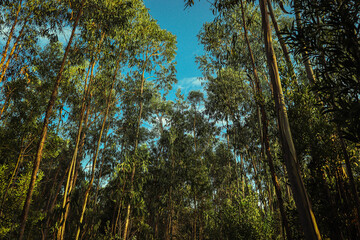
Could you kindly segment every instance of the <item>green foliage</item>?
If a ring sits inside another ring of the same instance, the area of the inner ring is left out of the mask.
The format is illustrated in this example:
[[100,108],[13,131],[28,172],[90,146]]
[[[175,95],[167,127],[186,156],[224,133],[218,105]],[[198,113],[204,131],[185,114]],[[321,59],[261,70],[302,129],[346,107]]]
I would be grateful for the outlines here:
[[329,114],[333,120],[340,128],[345,137],[354,143],[358,143],[360,139],[359,135],[360,131],[359,120],[360,114],[359,89],[358,84],[360,77],[359,67],[360,59],[358,54],[360,47],[359,41],[360,37],[358,26],[360,21],[359,16],[360,11],[358,2],[353,0],[341,1],[298,1],[298,8],[302,18],[302,25],[292,30],[290,40],[293,45],[296,52],[297,53],[306,51],[307,57],[313,61],[317,75],[317,79],[314,88],[324,103],[324,111]]
[[[176,36],[160,27],[141,0],[87,0],[64,67],[56,101],[52,112],[25,233],[25,239],[52,238],[56,235],[66,210],[63,206],[65,188],[68,180],[73,183],[65,206],[69,206],[64,239],[73,239],[79,225],[82,239],[123,239],[125,221],[129,217],[128,239],[281,239],[285,237],[263,145],[261,120],[258,105],[260,97],[254,94],[253,69],[245,41],[239,0],[213,0],[214,12],[219,14],[212,22],[205,23],[198,37],[206,52],[196,60],[203,74],[204,90],[190,92],[185,97],[178,88],[175,99],[169,100],[167,95],[176,81]],[[295,55],[291,57],[295,65],[296,81],[291,77],[276,37],[274,43],[276,53],[280,56],[278,64],[294,141],[302,173],[323,238],[335,239],[355,239],[359,237],[355,194],[350,187],[349,170],[353,172],[355,187],[359,185],[358,142],[359,17],[359,6],[353,1],[316,1],[298,0],[303,26],[291,29],[289,40],[295,53],[307,53],[317,74],[316,86],[309,86],[302,64]],[[36,153],[44,117],[65,50],[81,1],[54,1],[27,0],[23,1],[0,1],[1,60],[9,66],[0,68],[0,74],[4,73],[0,85],[0,239],[16,239]],[[301,239],[303,235],[284,165],[276,124],[276,114],[271,100],[272,86],[268,83],[259,9],[256,1],[243,1],[250,45],[254,54],[269,123],[269,141],[293,239]],[[281,8],[274,10],[281,29],[290,28],[293,14],[285,16],[282,1],[275,1]],[[88,184],[92,182],[82,224],[78,225]],[[96,152],[100,153],[92,175],[92,160]],[[106,111],[105,129],[99,141],[100,133]],[[75,165],[70,169],[74,152],[78,158]],[[350,168],[346,165],[344,152],[349,154]],[[350,140],[341,145],[342,135]],[[197,1],[186,1],[189,7]],[[7,39],[10,44],[5,52]]]
[[[4,239],[8,239],[12,238],[16,236],[16,229],[18,228],[19,224],[16,217],[20,216],[22,207],[24,203],[26,196],[27,189],[26,186],[28,186],[30,180],[32,167],[29,163],[22,172],[22,173],[18,175],[15,181],[9,184],[10,177],[13,170],[13,168],[11,168],[7,165],[2,165],[0,168],[0,181],[1,185],[0,191],[0,195],[3,201],[2,203],[0,217],[1,217],[0,224],[1,225],[0,232],[0,237]],[[34,211],[31,213],[30,220],[34,227],[44,218],[44,214],[39,211]],[[39,185],[45,174],[41,171],[38,176],[35,187],[34,195],[39,197],[39,192],[40,190]],[[7,197],[3,199],[5,193],[8,186],[10,187],[7,193]]]

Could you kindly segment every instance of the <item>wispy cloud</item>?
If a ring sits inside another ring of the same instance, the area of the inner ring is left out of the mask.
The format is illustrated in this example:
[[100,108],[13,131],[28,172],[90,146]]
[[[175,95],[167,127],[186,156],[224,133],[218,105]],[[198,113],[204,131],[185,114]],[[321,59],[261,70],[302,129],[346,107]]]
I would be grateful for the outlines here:
[[190,91],[198,90],[203,91],[203,88],[201,84],[204,81],[199,77],[191,77],[189,78],[184,78],[178,81],[178,82],[174,87],[174,89],[175,91],[180,88],[183,94],[187,95]]
[[192,86],[199,87],[201,86],[201,82],[202,82],[200,78],[201,77],[192,77],[188,78],[185,78],[179,81],[180,84],[187,86]]

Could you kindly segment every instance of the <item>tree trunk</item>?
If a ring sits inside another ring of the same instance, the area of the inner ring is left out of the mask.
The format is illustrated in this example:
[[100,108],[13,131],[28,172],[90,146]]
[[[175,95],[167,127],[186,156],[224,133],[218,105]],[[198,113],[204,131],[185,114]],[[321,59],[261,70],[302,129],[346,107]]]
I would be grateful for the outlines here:
[[[129,223],[130,219],[131,207],[131,203],[129,202],[127,206],[126,215],[124,231],[123,236],[123,240],[127,240],[128,234]],[[133,183],[136,169],[135,162],[134,165],[132,169],[132,173],[130,181],[131,187],[130,193],[131,195],[133,190]],[[132,199],[132,194],[131,197],[130,198],[130,202]]]
[[[94,210],[96,213],[96,208],[97,204],[96,204],[99,191],[101,183],[102,173],[103,166],[104,162],[104,157],[103,159],[102,157],[101,162],[99,169],[99,174],[97,182],[96,186],[97,185],[95,193],[94,202]],[[107,127],[106,132],[105,130],[106,136],[104,144],[103,152],[105,151],[107,147],[108,133],[110,125],[110,123]]]
[[353,174],[351,167],[349,155],[348,155],[346,147],[344,140],[340,135],[340,131],[338,128],[338,132],[340,140],[341,146],[345,160],[345,164],[348,176],[349,177],[350,187],[355,207],[357,211],[356,212],[357,217],[356,215],[357,222],[356,226],[359,233],[360,225],[359,227],[360,219],[359,221],[360,215],[360,208],[359,199]]
[[66,176],[69,170],[69,166],[68,166],[61,180],[58,185],[57,190],[56,190],[54,198],[51,203],[47,211],[47,213],[46,218],[47,218],[44,229],[42,230],[44,231],[42,236],[42,240],[48,239],[47,238],[48,230],[52,216],[53,210],[55,206],[57,198],[59,194],[64,181],[65,181]]
[[2,215],[3,205],[6,200],[7,194],[13,182],[13,180],[21,163],[23,159],[23,157],[25,150],[23,147],[24,139],[23,139],[21,144],[20,151],[15,167],[11,176],[8,184],[6,188],[1,201],[0,210],[0,218]]
[[[118,211],[117,210],[117,215],[114,227],[114,235],[116,234],[120,236],[121,234],[121,212],[122,202],[120,197]],[[124,193],[125,188],[126,184],[127,177],[125,173],[124,175],[124,181],[121,193]]]
[[58,230],[57,239],[62,240],[65,232],[65,228],[70,206],[70,195],[74,186],[75,173],[77,161],[77,158],[82,131],[83,126],[84,118],[87,102],[89,99],[91,89],[91,85],[93,78],[93,71],[97,60],[96,56],[100,53],[101,46],[105,36],[105,32],[102,33],[100,41],[97,47],[97,51],[96,51],[94,59],[89,67],[91,72],[90,77],[89,83],[87,83],[88,77],[88,73],[85,79],[85,85],[82,102],[81,111],[77,135],[75,143],[75,147],[70,165],[70,170],[69,170],[65,189],[62,207],[65,211],[62,215],[60,219],[60,226]]
[[294,198],[303,228],[305,234],[305,238],[309,240],[317,239],[321,239],[321,237],[312,209],[302,178],[297,161],[296,153],[292,137],[282,90],[275,53],[272,44],[271,32],[270,28],[269,17],[266,10],[267,0],[259,0],[262,17],[262,21],[264,34],[265,48],[270,77],[273,87],[273,92],[280,133],[280,138],[282,146],[282,149],[294,197]]
[[245,14],[242,0],[240,1],[241,7],[244,32],[245,38],[248,48],[251,59],[252,66],[254,75],[256,94],[259,95],[254,99],[259,99],[257,103],[260,109],[261,115],[262,134],[261,138],[263,142],[262,146],[265,145],[265,151],[267,159],[268,164],[270,169],[271,177],[275,188],[278,201],[278,206],[281,214],[282,224],[286,231],[287,237],[290,240],[292,239],[292,235],[289,227],[285,211],[284,206],[281,189],[278,180],[275,170],[271,153],[269,141],[268,130],[268,122],[267,115],[265,109],[265,104],[261,88],[254,57],[248,37],[246,23],[245,18]]
[[296,84],[297,82],[297,81],[294,69],[290,56],[288,49],[284,40],[281,35],[279,27],[275,16],[273,10],[270,0],[268,0],[268,7],[269,11],[272,21],[276,34],[283,52],[288,69],[289,73],[290,72],[291,78]]
[[[314,85],[315,83],[315,78],[312,67],[311,66],[310,60],[308,56],[307,51],[304,51],[302,54],[303,61],[304,63],[307,76],[308,79],[311,85]],[[296,24],[299,32],[300,31],[301,31],[302,24],[301,19],[299,5],[298,0],[294,0],[294,8],[295,12]]]
[[[135,153],[136,155],[138,145],[140,128],[141,121],[143,108],[143,100],[142,100],[144,88],[145,80],[145,69],[143,69],[141,77],[140,99],[140,106],[138,120],[136,133],[135,146]],[[129,223],[131,208],[130,202],[129,202],[127,207],[127,211],[126,215],[124,232],[123,236],[123,240],[127,240],[128,233]],[[131,185],[130,195],[132,191],[133,193],[133,183],[136,170],[136,166],[135,161],[133,167],[132,172],[130,185]],[[132,197],[131,195],[130,200],[131,202]],[[145,64],[147,61],[146,59]]]
[[[2,70],[3,66],[4,63],[7,56],[7,52],[9,48],[10,44],[11,41],[17,24],[20,11],[21,10],[22,0],[20,0],[19,3],[18,9],[17,9],[14,22],[11,28],[7,41],[5,45],[4,50],[2,54],[2,58],[0,62],[0,70]],[[1,80],[0,82],[1,84]]]
[[[254,160],[254,156],[252,157],[251,158],[251,162],[253,167],[254,173],[254,177],[257,188],[259,192],[259,196],[262,204],[263,204],[264,208],[264,211],[267,212],[267,208],[264,193],[263,195],[263,190],[261,186],[261,182],[259,178],[259,176],[256,165]],[[262,213],[264,212],[261,212],[262,216],[263,215]]]
[[2,69],[0,68],[1,69],[0,82],[1,83],[5,76],[7,70],[9,66],[10,62],[12,59],[14,53],[17,48],[17,46],[22,36],[24,30],[26,26],[28,19],[27,17],[24,22],[23,26],[20,31],[18,37],[17,37],[15,42],[12,48],[11,49],[9,56],[5,64],[5,65],[2,66]]
[[93,182],[94,182],[95,175],[95,171],[97,159],[101,143],[102,135],[103,134],[107,118],[111,104],[111,101],[112,91],[114,87],[116,80],[117,73],[119,69],[120,63],[120,59],[119,57],[115,71],[115,72],[111,88],[108,96],[107,103],[106,111],[105,111],[101,129],[97,144],[96,150],[93,161],[91,179],[85,193],[81,214],[79,222],[79,224],[77,227],[76,238],[74,239],[78,240],[80,235],[80,231],[83,223],[84,215],[86,208],[87,202]]
[[57,97],[58,90],[61,80],[67,57],[69,53],[72,41],[74,37],[77,26],[80,18],[82,14],[84,5],[86,0],[82,0],[80,8],[74,24],[70,38],[64,54],[60,69],[56,79],[52,94],[49,100],[48,105],[46,112],[42,131],[40,139],[37,150],[36,156],[34,160],[34,164],[26,199],[24,205],[21,218],[21,223],[19,233],[19,240],[22,240],[24,233],[27,219],[31,201],[32,196],[35,185],[37,175],[42,157],[44,147],[49,123],[51,114]]

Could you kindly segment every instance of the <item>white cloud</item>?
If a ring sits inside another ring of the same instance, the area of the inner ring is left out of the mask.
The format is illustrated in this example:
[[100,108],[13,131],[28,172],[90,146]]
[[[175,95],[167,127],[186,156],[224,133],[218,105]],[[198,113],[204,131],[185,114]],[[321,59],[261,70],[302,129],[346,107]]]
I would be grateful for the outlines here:
[[183,84],[181,85],[190,86],[194,86],[199,87],[201,86],[201,82],[202,82],[199,77],[192,77],[190,78],[185,78],[179,81],[179,83]]
[[203,89],[202,85],[200,84],[204,81],[199,77],[191,77],[189,78],[184,78],[178,81],[178,82],[173,88],[175,91],[180,88],[183,94],[187,95],[187,93],[194,90],[198,90],[202,91]]

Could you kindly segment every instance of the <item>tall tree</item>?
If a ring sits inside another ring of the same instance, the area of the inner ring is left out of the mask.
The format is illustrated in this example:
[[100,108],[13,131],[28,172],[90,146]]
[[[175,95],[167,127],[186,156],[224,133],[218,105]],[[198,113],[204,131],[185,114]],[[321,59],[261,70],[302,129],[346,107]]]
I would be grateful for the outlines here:
[[265,50],[267,57],[267,62],[270,76],[273,88],[273,94],[275,102],[277,116],[283,153],[288,174],[297,208],[304,229],[305,237],[308,239],[321,239],[321,237],[314,214],[312,210],[311,204],[305,188],[299,168],[295,148],[292,137],[289,123],[279,74],[276,58],[272,43],[272,39],[269,18],[267,8],[267,0],[261,0],[259,1],[262,17],[262,21],[264,34]]
[[56,78],[54,87],[50,98],[48,104],[44,120],[44,123],[39,143],[36,156],[34,162],[33,172],[29,186],[26,200],[23,209],[21,224],[19,235],[19,240],[22,240],[24,234],[26,223],[31,201],[33,191],[35,184],[36,179],[40,164],[45,143],[51,113],[54,106],[62,76],[66,61],[75,33],[76,29],[82,13],[86,0],[82,0],[82,1],[78,7],[78,11],[77,16],[74,22],[72,32],[70,36],[69,41],[65,50],[63,58],[59,72]]

